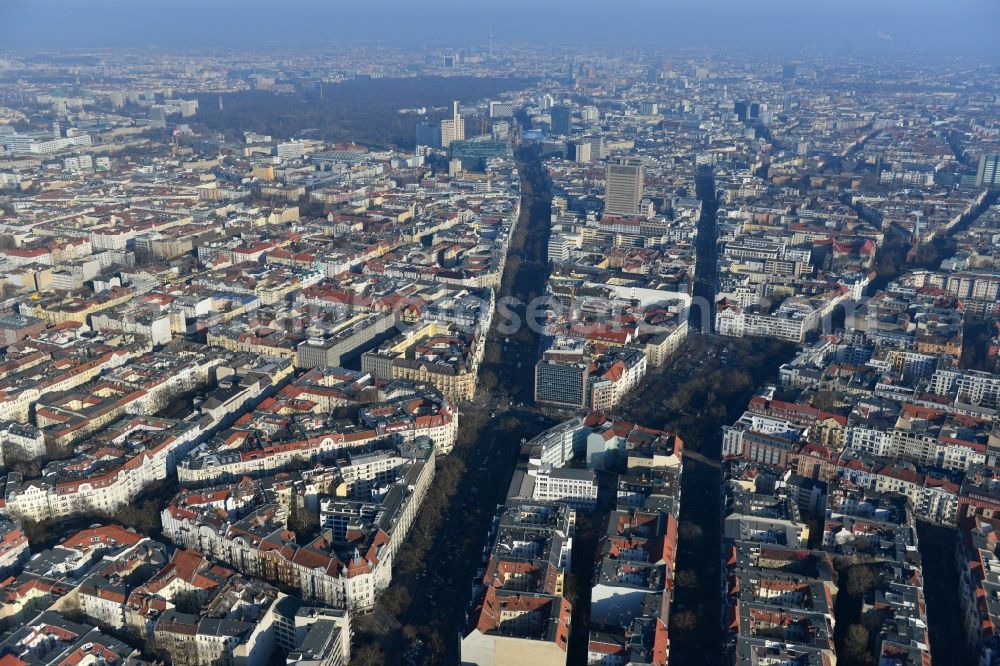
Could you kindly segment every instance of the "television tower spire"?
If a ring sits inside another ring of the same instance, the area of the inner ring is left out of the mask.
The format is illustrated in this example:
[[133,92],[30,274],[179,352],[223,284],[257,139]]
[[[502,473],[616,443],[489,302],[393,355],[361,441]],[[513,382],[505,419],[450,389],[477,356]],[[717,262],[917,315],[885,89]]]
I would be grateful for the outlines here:
[[494,35],[492,23],[492,16],[489,21],[489,62],[492,67],[493,61],[493,51]]

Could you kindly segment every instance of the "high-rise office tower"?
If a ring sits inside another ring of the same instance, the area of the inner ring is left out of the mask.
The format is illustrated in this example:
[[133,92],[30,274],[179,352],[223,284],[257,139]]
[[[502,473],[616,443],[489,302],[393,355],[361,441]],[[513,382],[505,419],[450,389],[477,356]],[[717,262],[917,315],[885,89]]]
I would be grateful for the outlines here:
[[491,118],[499,118],[503,119],[508,118],[512,118],[514,114],[514,106],[512,102],[491,101],[489,104],[489,114]]
[[567,106],[557,105],[550,108],[550,114],[551,122],[550,124],[551,134],[561,136],[569,135],[570,131],[570,127],[571,111]]
[[441,146],[447,148],[452,141],[465,140],[465,131],[464,120],[460,113],[460,103],[457,101],[453,101],[453,115],[451,119],[446,119],[441,122]]
[[421,146],[427,146],[433,148],[441,148],[441,128],[437,125],[426,123],[417,123],[416,128],[416,145]]
[[746,120],[748,112],[749,104],[746,100],[735,100],[733,110],[737,117],[741,120]]
[[643,192],[643,168],[641,160],[633,158],[620,158],[609,163],[607,167],[605,201],[605,213],[629,216],[638,215]]
[[976,186],[996,187],[1000,186],[1000,153],[983,154],[980,158],[976,179]]
[[549,350],[535,366],[535,402],[545,403],[577,408],[586,408],[588,401],[588,384],[590,377],[590,359],[577,350],[562,351],[558,350]]

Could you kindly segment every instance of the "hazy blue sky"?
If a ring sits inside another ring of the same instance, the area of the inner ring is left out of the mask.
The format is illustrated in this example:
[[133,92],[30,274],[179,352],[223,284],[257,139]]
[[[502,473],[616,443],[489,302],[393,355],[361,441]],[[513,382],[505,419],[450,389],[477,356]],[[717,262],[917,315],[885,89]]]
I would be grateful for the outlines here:
[[896,48],[921,48],[940,52],[973,53],[1000,58],[1000,0],[498,0],[131,0],[0,0],[0,49],[133,46],[146,44],[195,46],[230,45],[252,46],[263,41],[274,42],[356,40],[383,40],[414,44],[433,43],[468,44],[485,42],[491,16],[498,42],[660,44],[666,47],[700,45],[745,45],[887,47],[890,35]]

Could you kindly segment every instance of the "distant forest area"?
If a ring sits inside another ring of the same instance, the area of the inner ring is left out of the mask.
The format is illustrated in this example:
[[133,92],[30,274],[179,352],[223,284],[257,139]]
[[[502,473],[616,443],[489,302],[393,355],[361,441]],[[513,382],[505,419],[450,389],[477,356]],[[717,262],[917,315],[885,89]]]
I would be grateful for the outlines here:
[[[442,119],[446,112],[429,113],[433,107],[446,107],[453,99],[468,103],[530,86],[533,80],[524,78],[418,77],[401,79],[361,79],[323,85],[322,99],[318,90],[301,91],[293,94],[278,94],[263,90],[222,94],[223,110],[219,109],[219,96],[215,94],[198,94],[199,107],[195,123],[230,136],[237,136],[247,131],[273,135],[276,139],[311,138],[331,141],[354,141],[363,144],[413,149],[416,123]],[[428,107],[428,116],[398,113],[401,108]]]

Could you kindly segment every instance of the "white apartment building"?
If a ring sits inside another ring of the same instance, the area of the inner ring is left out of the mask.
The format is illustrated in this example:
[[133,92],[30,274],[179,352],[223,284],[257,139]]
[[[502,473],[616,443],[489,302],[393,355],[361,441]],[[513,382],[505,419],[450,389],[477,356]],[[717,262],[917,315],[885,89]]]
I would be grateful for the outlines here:
[[33,425],[20,423],[15,421],[0,421],[0,465],[8,464],[18,460],[36,460],[42,458],[45,454],[45,444],[43,432]]
[[744,435],[749,432],[753,432],[778,436],[791,440],[806,439],[809,430],[798,427],[788,420],[754,413],[747,411],[731,426],[723,426],[722,445],[722,457],[741,456],[744,452]]
[[956,403],[979,406],[991,409],[1000,409],[1000,375],[974,370],[954,370],[940,369],[933,374],[930,381],[931,390],[936,394],[949,396],[955,395]]
[[553,468],[550,464],[542,467],[530,469],[528,474],[534,481],[530,499],[548,502],[560,502],[576,509],[593,509],[597,505],[598,483],[595,473],[591,470],[586,470],[567,468]]
[[[68,464],[75,466],[87,463],[80,460],[58,461],[49,465],[41,478],[26,482],[15,471],[8,474],[6,492],[6,509],[8,514],[22,520],[42,521],[51,518],[60,519],[83,513],[98,512],[113,514],[115,510],[132,502],[148,484],[168,478],[168,463],[180,452],[192,445],[204,433],[198,425],[186,424],[160,440],[153,446],[132,456],[119,459],[119,463],[109,468],[99,465],[93,474],[66,474],[61,470]],[[158,419],[134,419],[135,426],[125,430],[124,438],[143,430],[156,431]],[[164,428],[169,427],[168,422],[162,421]]]
[[264,504],[237,525],[227,522],[217,526],[202,521],[200,514],[190,508],[170,505],[161,514],[164,534],[178,545],[197,550],[250,576],[265,576],[300,591],[303,597],[339,608],[361,611],[372,610],[379,593],[388,587],[391,580],[392,561],[411,527],[434,476],[434,450],[421,448],[419,456],[378,500],[367,502],[330,498],[321,505],[321,517],[333,525],[341,518],[343,529],[351,528],[371,533],[370,543],[362,553],[356,548],[352,557],[343,559],[335,552],[291,547],[278,550],[263,546],[260,539],[247,539],[247,527],[266,525],[269,532],[280,532],[287,522],[287,514],[279,504]]
[[587,438],[591,431],[584,423],[584,418],[577,417],[556,426],[542,433],[531,441],[532,448],[529,459],[530,464],[560,467],[572,459],[576,453],[581,453],[586,450]]
[[849,448],[864,454],[881,458],[888,458],[893,448],[892,431],[883,427],[879,427],[861,424],[849,424],[845,432],[845,447]]

